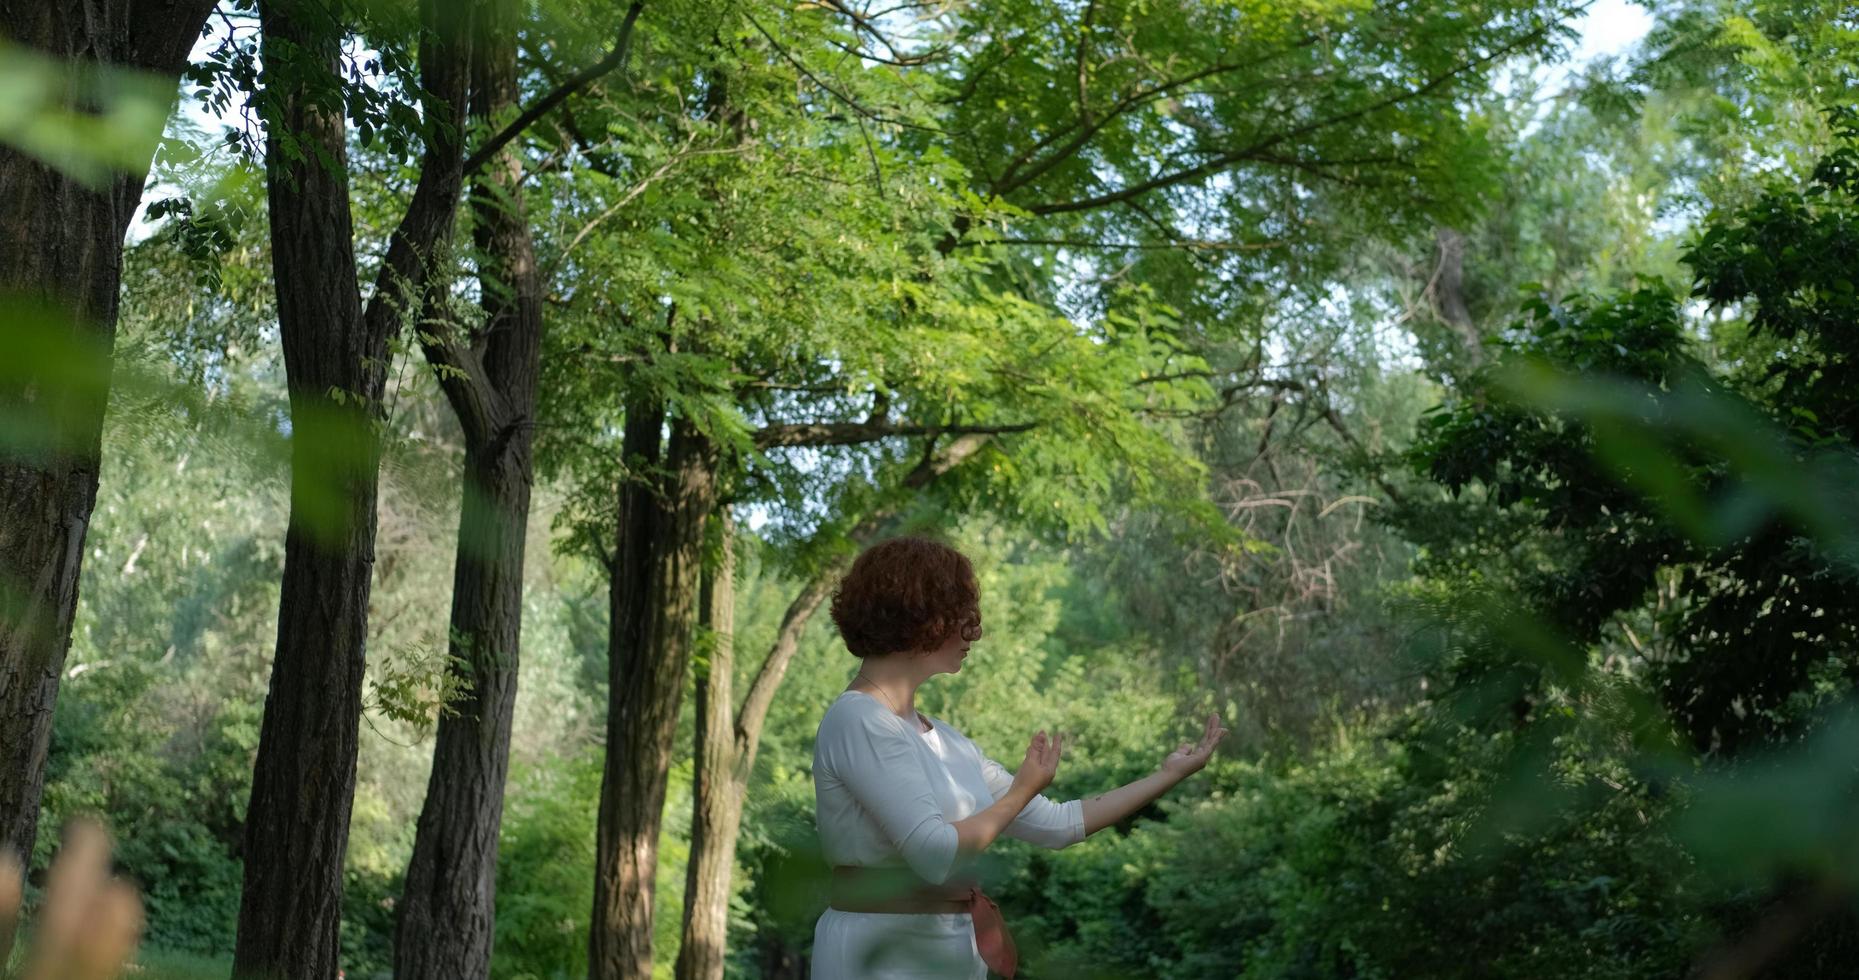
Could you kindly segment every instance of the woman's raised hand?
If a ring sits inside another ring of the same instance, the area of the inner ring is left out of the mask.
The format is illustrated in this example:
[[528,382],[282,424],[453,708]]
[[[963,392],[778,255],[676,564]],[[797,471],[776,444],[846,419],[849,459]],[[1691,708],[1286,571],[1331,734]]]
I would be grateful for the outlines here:
[[1184,778],[1201,770],[1207,763],[1216,745],[1229,733],[1222,725],[1217,714],[1210,714],[1205,723],[1202,737],[1198,743],[1183,742],[1166,758],[1162,766],[1163,770]]
[[1055,776],[1062,754],[1062,736],[1048,737],[1045,731],[1041,730],[1033,736],[1022,764],[1014,775],[1013,788],[1027,790],[1036,795],[1049,786]]

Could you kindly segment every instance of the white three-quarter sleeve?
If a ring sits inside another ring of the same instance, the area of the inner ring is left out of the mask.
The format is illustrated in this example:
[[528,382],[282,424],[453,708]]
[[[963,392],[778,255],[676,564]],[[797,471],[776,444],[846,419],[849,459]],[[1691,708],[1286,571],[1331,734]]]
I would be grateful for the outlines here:
[[874,818],[917,876],[935,885],[945,882],[952,871],[958,847],[958,831],[947,821],[933,792],[917,746],[905,722],[876,706],[829,716],[829,723],[822,726],[816,747],[829,775],[847,787],[858,804]]
[[[1008,836],[1051,849],[1058,849],[1082,841],[1085,837],[1082,800],[1073,800],[1062,803],[1055,802],[1042,794],[1034,797],[1004,832]],[[1013,775],[997,762],[981,753],[977,746],[982,774],[996,800],[1012,786]]]

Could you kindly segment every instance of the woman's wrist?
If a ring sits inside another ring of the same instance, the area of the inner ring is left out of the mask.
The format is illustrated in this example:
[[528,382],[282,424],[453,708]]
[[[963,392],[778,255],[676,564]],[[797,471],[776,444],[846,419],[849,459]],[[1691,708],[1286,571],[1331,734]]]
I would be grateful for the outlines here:
[[1010,786],[1007,792],[1000,798],[1000,802],[1012,802],[1016,814],[1027,806],[1038,794],[1038,790],[1016,782]]

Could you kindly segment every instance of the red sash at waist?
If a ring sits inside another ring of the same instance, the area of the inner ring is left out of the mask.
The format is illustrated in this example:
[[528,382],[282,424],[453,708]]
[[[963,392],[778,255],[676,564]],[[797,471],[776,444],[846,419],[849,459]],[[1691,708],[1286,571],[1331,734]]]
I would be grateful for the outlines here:
[[976,946],[985,964],[994,972],[1012,979],[1017,969],[1017,951],[997,906],[972,879],[936,885],[926,883],[906,869],[835,866],[833,870],[831,908],[847,912],[897,914],[969,914],[972,918]]

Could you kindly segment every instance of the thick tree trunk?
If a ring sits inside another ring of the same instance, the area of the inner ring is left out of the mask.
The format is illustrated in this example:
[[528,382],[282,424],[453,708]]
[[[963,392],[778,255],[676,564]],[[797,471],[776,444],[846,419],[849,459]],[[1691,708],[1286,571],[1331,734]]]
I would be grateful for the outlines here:
[[[389,338],[425,288],[428,255],[449,236],[463,178],[457,152],[429,144],[413,199],[393,236],[369,307],[363,311],[357,288],[342,115],[322,93],[307,90],[320,70],[335,78],[338,37],[325,9],[301,7],[292,0],[269,0],[259,6],[267,71],[275,78],[304,79],[305,89],[268,89],[267,185],[279,319],[292,413],[291,501],[276,651],[261,729],[244,837],[244,878],[233,971],[235,977],[322,980],[338,973],[343,866],[354,784],[376,519],[380,411]],[[427,113],[451,113],[462,104],[468,55],[458,11],[430,0],[425,8],[431,30],[421,40],[422,83],[430,94]]]
[[597,866],[590,936],[590,976],[596,980],[643,980],[652,974],[653,900],[658,838],[684,674],[689,662],[698,603],[704,526],[716,502],[717,451],[687,420],[673,417],[661,467],[661,428],[666,425],[663,403],[641,400],[628,407],[623,453],[632,476],[620,494],[617,546],[611,580],[610,697],[605,761],[597,835]]
[[[292,418],[291,500],[275,657],[262,723],[244,837],[244,876],[233,975],[269,979],[336,975],[343,867],[353,789],[374,539],[378,441],[373,410],[383,392],[387,337],[367,333],[355,276],[342,116],[293,97],[273,126],[283,125],[309,150],[295,163],[280,149],[277,131],[267,137],[268,199],[278,307]],[[266,56],[291,42],[325,54],[334,70],[334,37],[319,38],[272,2],[261,8]]]
[[[533,474],[533,427],[543,324],[540,282],[521,187],[522,169],[516,153],[506,150],[489,164],[471,201],[486,322],[475,345],[445,334],[426,344],[427,354],[461,421],[467,445],[451,619],[451,656],[467,694],[438,724],[433,763],[401,904],[395,958],[397,980],[476,980],[488,977],[494,933],[496,864],[519,662],[525,544]],[[516,104],[515,5],[500,2],[474,53],[473,117],[490,123]]]
[[[144,173],[112,175],[102,187],[87,186],[52,166],[0,144],[0,312],[5,320],[0,350],[15,370],[0,377],[0,521],[0,846],[29,859],[35,839],[53,711],[70,639],[85,537],[96,494],[101,433],[116,324],[124,235],[143,192]],[[82,74],[106,66],[132,67],[176,84],[213,0],[144,0],[134,3],[70,0],[58,3],[0,4],[0,38],[68,64],[65,103],[83,105]],[[58,385],[74,358],[79,361],[76,384]],[[48,342],[57,349],[47,357],[30,356]]]

